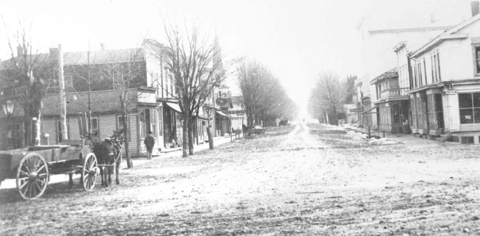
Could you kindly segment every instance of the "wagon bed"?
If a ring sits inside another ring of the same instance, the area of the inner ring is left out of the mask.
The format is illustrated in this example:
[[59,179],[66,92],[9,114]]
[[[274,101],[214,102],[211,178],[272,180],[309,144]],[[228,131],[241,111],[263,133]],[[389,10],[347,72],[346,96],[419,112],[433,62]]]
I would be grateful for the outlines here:
[[97,168],[97,161],[95,155],[92,153],[89,145],[85,145],[83,140],[78,142],[70,142],[70,145],[56,145],[34,146],[5,151],[0,151],[0,183],[7,178],[16,178],[17,188],[21,196],[25,199],[29,200],[38,198],[42,195],[48,183],[49,178],[49,174],[57,174],[64,173],[70,175],[70,183],[73,184],[72,179],[72,174],[81,174],[81,181],[83,186],[86,191],[92,190],[95,184]]

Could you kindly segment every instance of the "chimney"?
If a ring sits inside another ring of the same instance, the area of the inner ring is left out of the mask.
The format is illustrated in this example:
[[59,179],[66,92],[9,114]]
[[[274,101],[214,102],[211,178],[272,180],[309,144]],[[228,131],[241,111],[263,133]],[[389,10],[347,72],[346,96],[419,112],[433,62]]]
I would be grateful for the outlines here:
[[100,44],[101,50],[105,50],[106,48],[106,47],[105,43],[102,43]]
[[57,61],[59,56],[58,53],[59,55],[59,49],[57,48],[49,48],[49,55],[50,53],[49,57],[50,57],[52,61]]
[[479,2],[477,1],[472,1],[471,4],[472,17],[477,15],[479,12]]

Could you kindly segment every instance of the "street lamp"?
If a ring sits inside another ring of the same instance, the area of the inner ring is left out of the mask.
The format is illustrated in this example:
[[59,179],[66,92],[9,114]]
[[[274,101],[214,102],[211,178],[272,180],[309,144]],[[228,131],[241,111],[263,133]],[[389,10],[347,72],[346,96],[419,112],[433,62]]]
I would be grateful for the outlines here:
[[3,110],[5,115],[9,116],[13,114],[15,106],[13,102],[11,100],[7,100],[2,106],[3,106]]

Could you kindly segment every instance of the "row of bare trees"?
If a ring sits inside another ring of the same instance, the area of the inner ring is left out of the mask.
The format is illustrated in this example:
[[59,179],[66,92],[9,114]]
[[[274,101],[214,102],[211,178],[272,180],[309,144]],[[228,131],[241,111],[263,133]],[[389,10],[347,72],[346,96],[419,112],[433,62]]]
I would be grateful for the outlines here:
[[331,124],[338,125],[338,120],[343,118],[344,114],[343,108],[343,104],[353,103],[353,97],[356,93],[355,88],[355,84],[356,76],[348,76],[342,80],[339,75],[331,72],[324,72],[319,75],[311,91],[308,103],[309,110],[314,116],[317,119],[321,122],[327,122]]
[[[143,74],[145,70],[137,59],[146,47],[153,50],[158,60],[162,63],[161,67],[166,69],[165,73],[170,74],[175,92],[170,94],[178,101],[182,112],[183,140],[182,139],[183,157],[194,154],[194,128],[196,120],[192,117],[197,117],[215,88],[219,87],[226,79],[228,69],[236,62],[224,60],[221,54],[217,39],[212,40],[197,27],[181,31],[177,26],[164,27],[166,38],[165,44],[156,39],[143,40],[149,44],[130,51],[128,57],[121,60],[110,58],[112,62],[121,61],[123,63],[106,63],[100,66],[96,62],[96,58],[91,56],[90,51],[87,52],[87,60],[66,66],[66,70],[74,75],[75,81],[66,89],[75,92],[83,92],[88,91],[88,102],[84,102],[88,118],[88,131],[91,131],[91,108],[90,93],[93,84],[104,85],[105,81],[110,81],[111,89],[116,90],[121,112],[123,127],[128,127],[128,118],[134,104],[128,101],[135,95],[130,94],[130,88],[135,87],[139,77],[147,77]],[[58,60],[49,58],[49,54],[41,54],[33,50],[33,42],[26,27],[20,25],[19,29],[7,37],[7,43],[10,47],[11,55],[11,64],[2,63],[9,72],[2,75],[20,82],[26,89],[20,101],[24,111],[25,127],[31,127],[32,117],[37,117],[40,122],[41,102],[46,93],[52,80],[58,79],[55,70]],[[296,106],[286,93],[279,80],[264,66],[258,63],[245,61],[237,67],[237,81],[242,93],[248,119],[248,126],[277,118],[286,119],[292,119],[297,110]],[[26,129],[26,145],[35,145],[35,137],[39,137],[38,130]],[[129,153],[128,142],[125,142],[128,167],[133,167]],[[82,83],[88,86],[83,91],[76,91],[76,83]],[[162,84],[161,88],[167,92],[171,89]],[[127,141],[129,132],[124,128],[124,135]],[[14,50],[15,45],[19,45],[19,50]],[[213,141],[209,132],[209,141]]]
[[281,84],[279,79],[271,73],[267,67],[255,61],[244,61],[237,67],[237,83],[241,91],[247,116],[247,124],[250,126],[257,124],[272,122],[276,119],[293,119],[297,112],[297,106],[288,96],[284,88]]
[[[219,86],[226,77],[225,70],[217,43],[209,38],[196,27],[182,34],[177,27],[164,27],[167,40],[165,50],[157,54],[158,59],[164,63],[167,70],[172,76],[175,93],[171,94],[179,101],[179,105],[182,111],[183,131],[183,156],[193,155],[193,133],[194,121],[191,117],[198,116],[200,110],[215,87]],[[31,127],[32,117],[37,117],[40,122],[41,101],[45,95],[52,78],[59,79],[55,76],[57,60],[49,58],[49,54],[43,54],[34,51],[33,42],[29,29],[22,24],[5,38],[11,52],[11,59],[9,63],[2,62],[2,78],[10,84],[17,83],[26,87],[20,96],[17,96],[24,111],[25,127]],[[118,91],[118,98],[123,118],[123,127],[127,127],[128,116],[132,105],[129,101],[132,97],[129,90],[143,71],[140,64],[136,61],[143,47],[137,50],[132,50],[128,58],[123,58],[122,63],[106,63],[100,67],[94,63],[95,58],[90,58],[90,51],[87,56],[87,62],[76,63],[67,70],[74,74],[74,78],[82,80],[88,85],[88,90],[90,93],[93,84],[112,80],[111,89]],[[26,145],[35,145],[35,138],[40,135],[35,133],[35,129],[25,129]],[[91,106],[89,94],[88,101],[85,105],[88,111],[88,126],[90,131]],[[132,166],[128,153],[128,141],[126,147],[128,166]],[[128,132],[125,128],[125,136],[128,140]],[[75,84],[71,84],[70,89],[74,90]],[[5,29],[10,29],[5,23]],[[19,50],[14,50],[17,45]],[[111,61],[117,61],[113,57]],[[161,87],[166,90],[170,88]]]
[[[166,66],[172,75],[174,85],[176,92],[173,96],[178,100],[182,113],[183,131],[182,140],[182,149],[183,157],[194,154],[194,128],[196,120],[192,117],[198,117],[201,108],[205,105],[207,100],[213,92],[215,88],[219,87],[226,78],[226,68],[230,64],[229,62],[225,68],[217,39],[212,40],[196,26],[182,33],[177,27],[164,27],[167,39],[166,45],[168,49],[162,55],[158,54],[162,59],[165,59]],[[207,131],[209,136],[210,147],[213,147],[213,141],[210,129],[208,127]],[[209,113],[214,110],[208,110]]]

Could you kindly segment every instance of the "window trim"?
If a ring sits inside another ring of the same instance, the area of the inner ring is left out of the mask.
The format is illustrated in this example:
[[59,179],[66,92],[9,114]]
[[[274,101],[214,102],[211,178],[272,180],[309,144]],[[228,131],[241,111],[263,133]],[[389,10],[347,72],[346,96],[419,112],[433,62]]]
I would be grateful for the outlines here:
[[[480,110],[480,107],[475,107],[474,93],[475,94],[479,94],[480,96],[480,92],[461,92],[463,93],[458,93],[458,101],[459,121],[460,125],[465,125],[480,124],[480,122],[475,122],[475,120],[477,120],[475,116],[475,109]],[[472,103],[471,107],[465,107],[461,108],[460,101],[460,95],[464,95],[462,94],[469,94],[471,95]],[[471,117],[472,122],[470,123],[462,123],[461,110],[467,110],[470,109],[472,110],[472,119]]]
[[480,54],[480,43],[475,43],[473,44],[472,45],[473,63],[474,76],[476,77],[480,76],[480,65],[478,65],[480,62],[480,56],[477,55],[477,50],[478,48]]
[[91,118],[89,119],[91,119],[90,123],[92,126],[90,128],[90,132],[93,133],[94,133],[93,124],[93,120],[96,119],[97,121],[97,127],[96,131],[98,132],[97,135],[97,137],[100,137],[100,120],[98,116],[91,116]]
[[440,59],[440,55],[439,50],[436,50],[431,53],[431,61],[432,79],[433,83],[437,83],[442,81],[441,78],[441,74]]
[[[127,113],[126,119],[128,120],[126,122],[127,126],[128,142],[131,142],[132,138],[130,125],[129,121],[130,123],[130,117]],[[119,125],[121,122],[120,123],[119,119],[124,117],[120,114],[121,115],[116,115],[116,130],[118,133],[119,129]]]

